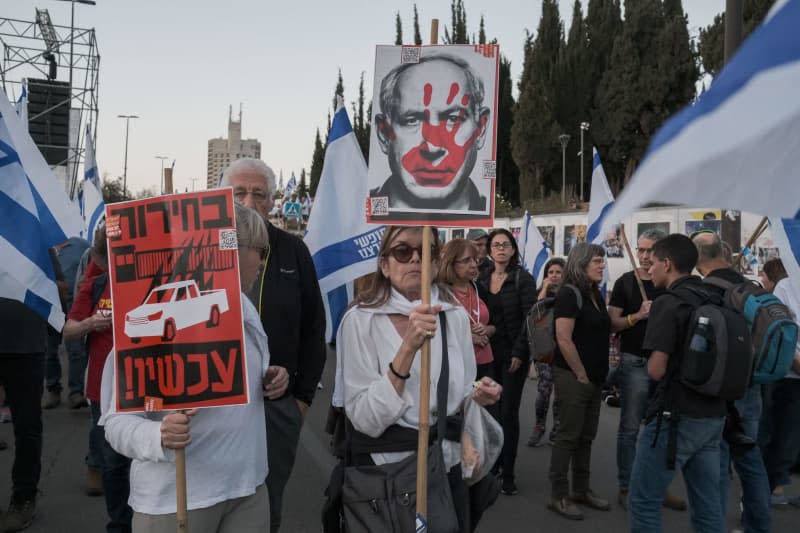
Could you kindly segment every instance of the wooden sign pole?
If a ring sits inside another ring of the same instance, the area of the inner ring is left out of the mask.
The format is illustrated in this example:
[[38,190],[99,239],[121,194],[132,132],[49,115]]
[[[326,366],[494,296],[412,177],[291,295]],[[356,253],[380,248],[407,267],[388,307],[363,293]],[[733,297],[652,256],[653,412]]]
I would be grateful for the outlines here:
[[185,448],[175,450],[176,478],[176,505],[177,533],[188,533],[187,500],[186,469]]
[[[768,227],[768,217],[763,217],[745,244],[743,248],[750,248],[754,243]],[[741,252],[733,255],[733,258],[732,258],[737,269],[741,272],[743,271],[742,261],[741,261],[744,256]]]
[[[420,401],[418,442],[416,514],[427,523],[428,512],[427,505],[428,442],[429,438],[430,386],[430,339],[425,339],[421,349],[420,380]],[[432,233],[430,226],[423,226],[422,231],[422,254],[421,291],[422,304],[431,305],[431,288],[432,274],[431,269],[432,259],[431,255]],[[438,19],[432,19],[431,26],[430,40],[433,45],[438,44]]]
[[640,276],[638,272],[637,266],[632,253],[627,237],[625,233],[624,226],[620,223],[620,228],[622,240],[626,251],[633,269],[634,275],[642,297],[643,302],[648,300],[648,299],[643,283]]

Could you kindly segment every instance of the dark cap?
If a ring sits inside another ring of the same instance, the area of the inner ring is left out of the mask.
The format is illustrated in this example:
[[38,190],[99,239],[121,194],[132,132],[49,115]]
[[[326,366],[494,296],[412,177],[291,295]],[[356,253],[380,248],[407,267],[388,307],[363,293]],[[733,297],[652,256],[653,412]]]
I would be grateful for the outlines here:
[[473,241],[488,237],[488,233],[482,229],[477,228],[475,229],[470,229],[467,234],[466,239]]

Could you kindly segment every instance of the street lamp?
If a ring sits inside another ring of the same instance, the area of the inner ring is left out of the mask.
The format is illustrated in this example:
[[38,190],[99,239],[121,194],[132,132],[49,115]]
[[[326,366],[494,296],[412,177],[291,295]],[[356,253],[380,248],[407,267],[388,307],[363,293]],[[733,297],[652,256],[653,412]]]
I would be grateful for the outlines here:
[[140,118],[136,115],[118,115],[118,118],[122,118],[126,119],[126,127],[125,144],[124,161],[123,184],[123,195],[127,197],[126,180],[127,182],[127,165],[128,149],[129,127],[129,123],[131,118],[135,119]]
[[161,166],[160,187],[160,194],[164,195],[164,160],[169,158],[167,157],[169,156],[153,156],[157,159],[161,159]]
[[565,193],[566,181],[565,154],[566,148],[568,144],[570,139],[570,135],[566,134],[561,134],[558,138],[561,144],[562,150],[562,183],[561,196],[562,204],[566,206],[566,197]]
[[580,195],[580,201],[583,202],[584,198],[584,158],[584,132],[588,130],[591,125],[587,122],[581,122],[580,126],[581,132],[581,172]]

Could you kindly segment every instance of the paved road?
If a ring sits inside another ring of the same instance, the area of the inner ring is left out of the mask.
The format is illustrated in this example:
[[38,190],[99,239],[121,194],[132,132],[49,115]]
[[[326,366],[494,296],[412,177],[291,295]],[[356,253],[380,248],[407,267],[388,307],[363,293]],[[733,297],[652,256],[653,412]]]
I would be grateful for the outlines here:
[[[45,439],[42,476],[37,518],[29,530],[33,533],[76,533],[104,531],[105,511],[102,498],[91,498],[83,494],[85,470],[83,459],[86,448],[89,419],[87,410],[74,411],[62,406],[44,414]],[[500,496],[498,503],[487,512],[479,528],[480,532],[503,531],[524,531],[613,533],[627,531],[627,514],[615,504],[610,512],[586,511],[586,520],[579,522],[566,521],[544,508],[549,491],[547,476],[550,454],[549,446],[532,449],[523,445],[519,452],[517,479],[520,492],[515,496]],[[328,451],[328,436],[322,431],[332,390],[334,360],[331,354],[323,379],[324,389],[319,392],[303,430],[297,464],[285,496],[284,531],[291,533],[320,532],[319,520],[324,488],[334,462]],[[613,500],[616,494],[615,436],[619,410],[603,406],[599,434],[594,446],[592,486],[598,494]],[[0,452],[0,505],[5,508],[9,499],[12,453],[11,449]],[[774,512],[773,533],[795,532],[800,521],[800,509]],[[523,440],[527,437],[533,418],[533,404],[536,392],[535,382],[529,381],[523,399]],[[679,532],[690,531],[687,512],[664,511],[665,532]],[[13,443],[11,424],[1,424],[0,439]],[[730,509],[736,509],[735,499],[739,486],[734,481]],[[679,495],[686,492],[679,478],[672,487]],[[736,518],[732,512],[729,520],[731,529],[736,526]]]

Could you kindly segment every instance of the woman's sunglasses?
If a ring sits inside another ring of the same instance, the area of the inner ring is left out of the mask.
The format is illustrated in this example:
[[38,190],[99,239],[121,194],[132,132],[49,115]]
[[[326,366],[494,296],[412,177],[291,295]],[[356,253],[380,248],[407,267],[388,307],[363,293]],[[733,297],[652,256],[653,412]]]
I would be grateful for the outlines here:
[[[409,263],[413,257],[414,252],[416,252],[420,259],[422,258],[422,246],[414,247],[407,244],[398,244],[388,250],[387,255],[389,255],[400,263]],[[431,257],[435,259],[438,257],[438,251],[436,247],[432,245],[431,250]]]

